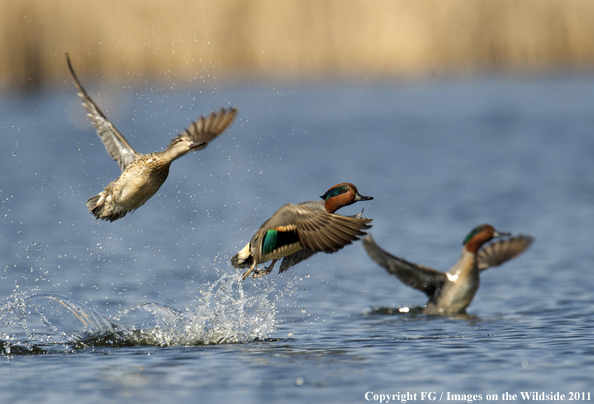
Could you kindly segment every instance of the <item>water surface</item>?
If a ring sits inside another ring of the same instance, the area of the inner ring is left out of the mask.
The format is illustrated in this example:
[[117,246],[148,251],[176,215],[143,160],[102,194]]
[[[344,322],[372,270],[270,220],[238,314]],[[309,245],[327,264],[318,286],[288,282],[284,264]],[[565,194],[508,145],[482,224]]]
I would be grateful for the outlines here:
[[[251,402],[365,401],[366,392],[389,394],[427,392],[488,395],[529,391],[590,392],[594,367],[594,281],[591,275],[594,192],[594,77],[495,78],[410,84],[254,86],[174,90],[159,88],[119,88],[103,82],[87,83],[89,93],[139,152],[159,151],[197,115],[232,104],[240,109],[239,118],[229,130],[205,149],[176,161],[163,188],[143,208],[114,223],[95,222],[84,203],[120,174],[96,136],[72,88],[29,96],[0,97],[0,152],[0,257],[3,270],[0,288],[4,355],[0,369],[1,398],[3,402],[133,402],[220,400]],[[376,199],[345,208],[343,214],[363,213],[374,220],[371,232],[380,246],[411,261],[445,270],[458,259],[463,238],[476,224],[491,223],[500,230],[533,235],[537,242],[521,257],[481,274],[481,286],[465,318],[435,318],[398,312],[398,308],[424,305],[426,296],[401,284],[371,260],[358,242],[333,255],[319,254],[279,277],[276,272],[262,279],[243,283],[228,261],[247,241],[260,224],[284,203],[318,199],[331,185],[347,181],[357,185],[361,193]]]

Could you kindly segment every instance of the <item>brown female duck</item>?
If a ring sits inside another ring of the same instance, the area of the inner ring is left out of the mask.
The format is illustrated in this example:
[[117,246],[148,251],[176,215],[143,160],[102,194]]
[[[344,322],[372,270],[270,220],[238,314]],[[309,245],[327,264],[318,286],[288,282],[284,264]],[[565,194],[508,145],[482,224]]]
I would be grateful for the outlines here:
[[83,105],[107,151],[118,164],[122,172],[119,178],[108,184],[102,192],[86,201],[87,207],[96,219],[114,221],[139,208],[155,194],[166,180],[171,163],[189,152],[200,150],[206,147],[210,141],[222,133],[233,121],[238,109],[233,107],[228,110],[223,108],[218,112],[213,112],[206,118],[202,116],[174,139],[164,151],[147,154],[143,154],[136,152],[124,137],[107,118],[104,114],[88,95],[82,86],[73,69],[68,54],[66,54],[68,66],[73,78]]

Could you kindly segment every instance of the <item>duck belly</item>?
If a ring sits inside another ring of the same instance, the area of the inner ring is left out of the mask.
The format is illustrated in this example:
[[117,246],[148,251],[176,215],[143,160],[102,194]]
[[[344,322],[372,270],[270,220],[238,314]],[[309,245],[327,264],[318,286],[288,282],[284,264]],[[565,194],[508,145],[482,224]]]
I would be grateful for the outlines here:
[[449,282],[442,286],[438,296],[431,299],[423,311],[424,314],[432,315],[464,313],[466,308],[470,305],[479,287],[479,282],[470,281],[461,283]]
[[164,181],[163,176],[151,169],[139,171],[137,170],[125,171],[118,180],[116,180],[113,187],[114,202],[120,210],[134,210],[146,203],[160,188]]

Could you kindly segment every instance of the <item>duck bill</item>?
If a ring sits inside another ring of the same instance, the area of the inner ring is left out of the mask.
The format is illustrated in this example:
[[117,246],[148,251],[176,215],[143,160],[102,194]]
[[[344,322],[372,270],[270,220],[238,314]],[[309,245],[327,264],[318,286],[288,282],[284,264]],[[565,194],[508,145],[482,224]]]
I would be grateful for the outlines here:
[[190,149],[191,151],[198,150],[205,147],[207,144],[207,142],[201,141],[192,141],[190,144]]
[[493,237],[496,238],[502,237],[511,236],[511,233],[509,232],[501,232],[495,231]]
[[354,202],[361,201],[372,200],[375,199],[371,196],[364,196],[358,193],[356,193],[354,200]]

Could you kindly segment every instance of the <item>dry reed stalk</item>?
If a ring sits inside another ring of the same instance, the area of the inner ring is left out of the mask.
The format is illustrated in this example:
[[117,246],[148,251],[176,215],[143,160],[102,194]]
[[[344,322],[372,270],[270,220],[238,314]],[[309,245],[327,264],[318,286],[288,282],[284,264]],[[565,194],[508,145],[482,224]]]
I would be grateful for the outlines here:
[[202,81],[245,75],[275,78],[352,77],[394,77],[421,76],[437,72],[470,72],[488,69],[519,70],[593,67],[594,56],[594,0],[219,0],[215,1],[109,0],[96,1],[72,0],[0,0],[0,85],[33,88],[69,80],[64,58],[65,51],[69,51],[81,76],[104,75],[116,80],[124,75],[128,83],[131,79],[165,81],[193,80]]

